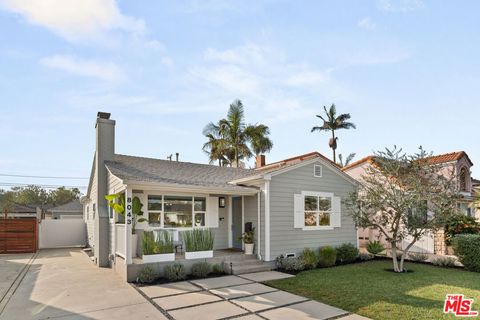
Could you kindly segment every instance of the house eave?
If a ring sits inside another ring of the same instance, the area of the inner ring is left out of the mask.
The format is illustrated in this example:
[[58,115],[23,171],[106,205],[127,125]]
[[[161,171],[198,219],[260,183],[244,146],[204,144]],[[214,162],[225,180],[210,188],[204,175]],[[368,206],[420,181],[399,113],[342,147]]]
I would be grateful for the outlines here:
[[159,191],[171,192],[194,193],[210,194],[229,195],[253,195],[257,194],[258,190],[256,188],[250,187],[233,188],[231,189],[223,187],[211,187],[201,186],[187,185],[171,184],[155,182],[132,181],[124,180],[124,181],[125,186],[132,189],[146,190]]

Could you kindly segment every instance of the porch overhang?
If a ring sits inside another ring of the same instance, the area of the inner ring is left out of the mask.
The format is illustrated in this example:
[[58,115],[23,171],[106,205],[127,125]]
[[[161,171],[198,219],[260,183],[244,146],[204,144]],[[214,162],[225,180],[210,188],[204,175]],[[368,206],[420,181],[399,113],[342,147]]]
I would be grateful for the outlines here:
[[173,184],[154,182],[126,181],[124,180],[123,182],[125,186],[132,189],[139,190],[145,190],[158,191],[169,192],[192,193],[208,194],[244,196],[255,195],[258,193],[258,189],[254,187],[239,186],[235,185],[217,186],[205,186],[191,185]]

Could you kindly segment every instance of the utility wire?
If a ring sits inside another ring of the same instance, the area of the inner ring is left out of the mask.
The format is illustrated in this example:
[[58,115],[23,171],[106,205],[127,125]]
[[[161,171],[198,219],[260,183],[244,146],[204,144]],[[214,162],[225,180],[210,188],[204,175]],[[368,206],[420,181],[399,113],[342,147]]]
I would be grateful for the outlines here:
[[14,177],[31,178],[38,178],[57,179],[90,179],[86,177],[79,177],[53,176],[46,176],[28,175],[9,174],[0,173],[0,176]]
[[13,187],[17,186],[19,187],[36,186],[46,188],[60,188],[58,187],[73,188],[84,189],[88,187],[84,186],[75,186],[55,185],[48,185],[34,184],[22,183],[4,182],[0,182],[0,186],[10,187],[14,186]]

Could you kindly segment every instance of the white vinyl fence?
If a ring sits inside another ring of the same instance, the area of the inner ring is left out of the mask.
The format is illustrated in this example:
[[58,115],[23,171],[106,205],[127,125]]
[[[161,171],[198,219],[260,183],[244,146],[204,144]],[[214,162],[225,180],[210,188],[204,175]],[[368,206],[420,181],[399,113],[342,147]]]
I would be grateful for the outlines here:
[[39,248],[51,248],[74,247],[84,247],[86,244],[86,225],[83,219],[43,219],[39,225]]

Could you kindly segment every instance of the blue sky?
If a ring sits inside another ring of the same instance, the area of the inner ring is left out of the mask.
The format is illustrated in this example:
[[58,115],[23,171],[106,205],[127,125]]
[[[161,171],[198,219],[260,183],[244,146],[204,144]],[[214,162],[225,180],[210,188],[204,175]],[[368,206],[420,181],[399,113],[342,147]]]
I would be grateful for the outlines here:
[[[116,152],[120,153],[162,158],[179,151],[182,161],[208,162],[201,148],[205,140],[201,132],[207,123],[225,116],[229,104],[238,97],[245,105],[247,122],[268,124],[275,147],[267,157],[267,162],[315,150],[331,156],[327,134],[310,133],[311,126],[319,124],[315,115],[322,112],[322,106],[335,103],[339,112],[350,112],[358,130],[339,131],[339,153],[356,152],[358,159],[386,146],[397,145],[412,153],[420,145],[436,153],[465,150],[480,167],[479,135],[476,120],[479,116],[480,86],[479,1],[374,0],[370,1],[188,1],[40,0],[36,1],[0,0],[0,108],[1,146],[0,173],[35,175],[88,177],[94,150],[94,124],[97,111],[109,111],[117,122]],[[86,185],[86,180],[58,179],[25,179],[0,176],[0,182]],[[473,174],[480,175],[479,169],[473,167]]]

